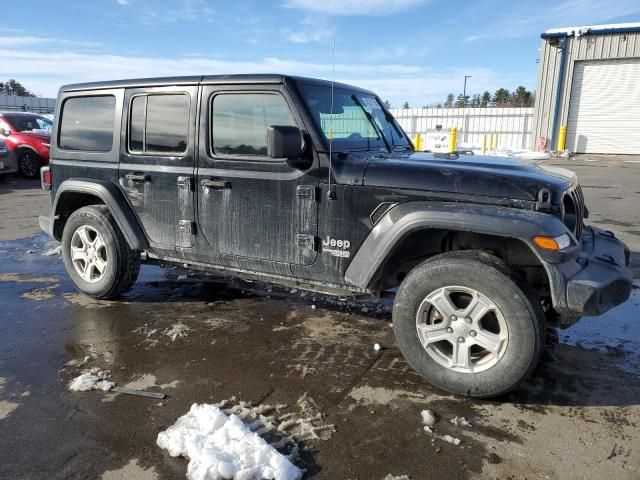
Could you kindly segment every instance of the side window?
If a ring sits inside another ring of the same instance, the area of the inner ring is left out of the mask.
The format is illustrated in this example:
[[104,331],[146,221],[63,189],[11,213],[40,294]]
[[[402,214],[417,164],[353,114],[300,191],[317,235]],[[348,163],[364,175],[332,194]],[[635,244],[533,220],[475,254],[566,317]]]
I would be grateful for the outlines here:
[[110,152],[113,145],[115,106],[115,96],[103,96],[72,97],[65,100],[62,109],[58,142],[61,149],[77,151]]
[[210,130],[211,134],[212,153],[216,155],[233,155],[259,157],[267,157],[267,130],[270,125],[296,125],[286,102],[283,97],[277,94],[257,93],[239,94],[219,94],[213,98]]
[[188,141],[190,99],[187,94],[152,94],[135,96],[131,102],[129,128],[129,151],[133,153],[152,153],[178,155],[186,153]]

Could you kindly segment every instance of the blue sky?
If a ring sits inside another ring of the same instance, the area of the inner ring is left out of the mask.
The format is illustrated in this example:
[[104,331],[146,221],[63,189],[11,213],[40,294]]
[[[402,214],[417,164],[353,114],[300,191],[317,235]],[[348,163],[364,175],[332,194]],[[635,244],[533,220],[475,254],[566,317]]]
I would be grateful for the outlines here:
[[55,96],[60,85],[74,82],[171,75],[268,72],[332,78],[332,38],[336,40],[335,79],[372,89],[398,107],[406,100],[415,107],[442,101],[448,92],[461,93],[464,75],[472,75],[467,92],[474,93],[503,87],[512,89],[521,84],[535,90],[540,32],[556,27],[640,20],[640,0],[548,0],[521,2],[500,0],[452,1],[426,0],[235,0],[226,2],[211,0],[45,0],[29,0],[29,7],[3,14],[0,24],[0,81],[14,77],[41,96]]

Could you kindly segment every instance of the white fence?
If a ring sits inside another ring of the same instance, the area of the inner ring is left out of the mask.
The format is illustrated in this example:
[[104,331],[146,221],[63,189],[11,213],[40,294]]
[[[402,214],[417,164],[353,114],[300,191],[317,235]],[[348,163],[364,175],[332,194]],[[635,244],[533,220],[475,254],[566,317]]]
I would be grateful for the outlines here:
[[51,98],[33,97],[24,97],[4,95],[0,95],[0,111],[26,111],[38,113],[53,113],[55,108],[56,99]]
[[438,126],[447,131],[453,127],[458,127],[458,146],[469,145],[481,146],[485,135],[497,134],[497,148],[502,149],[533,149],[533,108],[496,108],[437,108],[415,109],[391,109],[391,112],[409,136],[413,139],[417,133],[424,134],[437,131]]

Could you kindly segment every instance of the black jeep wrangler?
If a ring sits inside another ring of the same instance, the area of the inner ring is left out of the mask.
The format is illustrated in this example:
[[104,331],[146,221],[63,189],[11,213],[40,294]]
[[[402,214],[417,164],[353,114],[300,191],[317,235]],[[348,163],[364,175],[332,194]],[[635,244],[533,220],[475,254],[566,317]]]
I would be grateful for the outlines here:
[[116,298],[135,283],[141,262],[157,262],[288,285],[335,295],[377,296],[394,291],[393,324],[399,348],[416,371],[433,384],[456,394],[480,397],[500,395],[516,387],[536,366],[542,354],[547,326],[568,327],[582,315],[598,315],[628,299],[632,285],[628,249],[610,232],[583,225],[588,211],[574,173],[538,164],[507,159],[416,152],[404,131],[374,93],[344,84],[280,75],[237,75],[164,78],[68,85],[60,89],[51,144],[51,165],[42,169],[43,188],[52,191],[52,215],[40,218],[41,228],[62,243],[64,264],[75,286],[87,295],[102,299]]

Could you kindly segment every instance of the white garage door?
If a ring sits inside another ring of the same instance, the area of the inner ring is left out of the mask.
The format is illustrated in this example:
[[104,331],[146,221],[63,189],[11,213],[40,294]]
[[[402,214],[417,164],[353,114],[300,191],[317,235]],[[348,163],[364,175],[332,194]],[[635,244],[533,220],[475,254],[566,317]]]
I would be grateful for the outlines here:
[[640,58],[630,59],[595,61],[581,61],[575,63],[570,98],[566,148],[570,151],[579,153],[630,154],[640,154]]

